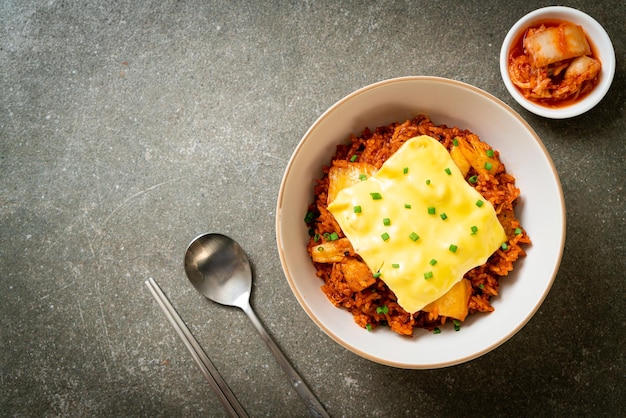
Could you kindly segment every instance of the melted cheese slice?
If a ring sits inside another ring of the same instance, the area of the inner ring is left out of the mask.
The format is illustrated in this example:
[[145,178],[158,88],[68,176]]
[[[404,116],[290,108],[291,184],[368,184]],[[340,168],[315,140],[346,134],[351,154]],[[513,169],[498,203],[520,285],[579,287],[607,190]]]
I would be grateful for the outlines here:
[[[354,248],[373,272],[380,272],[381,278],[396,295],[399,303],[407,312],[414,313],[443,295],[462,279],[467,271],[486,262],[506,239],[505,231],[498,220],[493,206],[468,184],[443,145],[430,136],[419,136],[409,140],[387,160],[376,174],[355,185],[342,189],[328,207]],[[429,214],[429,208],[434,208],[435,214]]]

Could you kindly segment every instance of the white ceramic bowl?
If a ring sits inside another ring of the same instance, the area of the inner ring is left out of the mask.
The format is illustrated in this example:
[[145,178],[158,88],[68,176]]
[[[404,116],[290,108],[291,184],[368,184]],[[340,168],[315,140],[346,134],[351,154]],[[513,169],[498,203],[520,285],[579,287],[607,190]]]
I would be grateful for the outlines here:
[[[607,93],[612,83],[615,71],[615,53],[611,40],[602,26],[594,19],[588,15],[576,9],[562,6],[550,6],[533,11],[523,17],[513,25],[503,41],[500,54],[500,70],[503,81],[508,91],[517,102],[527,110],[535,114],[552,119],[562,119],[574,117],[583,114],[598,104]],[[599,56],[602,66],[599,83],[586,97],[568,106],[553,108],[540,105],[524,97],[511,81],[508,71],[508,55],[512,45],[527,28],[534,26],[545,20],[555,20],[555,19],[574,23],[582,26],[595,51]]]
[[[276,233],[278,249],[284,273],[293,292],[302,307],[314,322],[330,337],[349,350],[372,361],[401,368],[439,368],[464,362],[491,351],[513,336],[534,314],[548,293],[559,267],[565,239],[565,210],[562,190],[555,167],[542,142],[530,126],[506,104],[478,88],[456,81],[434,77],[404,77],[379,82],[363,88],[345,97],[331,107],[309,128],[295,150],[287,166],[279,191],[276,218]],[[351,314],[332,305],[321,290],[322,280],[318,278],[306,250],[308,231],[304,221],[308,206],[313,200],[313,184],[322,174],[322,166],[328,164],[338,144],[347,141],[350,133],[359,134],[366,125],[371,128],[411,118],[425,112],[436,123],[470,129],[499,151],[508,172],[516,176],[521,193],[516,212],[533,243],[527,250],[527,256],[517,262],[514,272],[502,280],[500,295],[492,301],[495,311],[491,313],[470,315],[458,333],[447,326],[440,335],[417,329],[412,338],[403,337],[382,326],[370,333],[356,325]]]

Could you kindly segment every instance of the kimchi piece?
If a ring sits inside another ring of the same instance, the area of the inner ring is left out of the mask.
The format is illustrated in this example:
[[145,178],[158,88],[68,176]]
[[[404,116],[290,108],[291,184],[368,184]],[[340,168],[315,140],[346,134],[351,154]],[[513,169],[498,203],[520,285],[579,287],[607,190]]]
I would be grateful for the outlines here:
[[527,30],[522,41],[522,48],[512,49],[509,56],[509,74],[513,83],[526,98],[546,104],[557,102],[574,100],[591,91],[597,83],[601,69],[601,62],[593,57],[592,50],[582,27],[568,22],[562,22],[554,26],[541,25]]

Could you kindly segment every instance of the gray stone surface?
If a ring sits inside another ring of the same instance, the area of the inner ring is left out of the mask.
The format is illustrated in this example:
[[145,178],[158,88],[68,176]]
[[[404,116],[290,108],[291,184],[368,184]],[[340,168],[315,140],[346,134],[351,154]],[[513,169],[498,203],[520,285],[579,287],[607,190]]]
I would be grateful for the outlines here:
[[[498,73],[499,47],[507,31],[518,18],[546,2],[450,1],[321,1],[8,1],[0,2],[0,416],[224,416],[223,409],[143,284],[149,276],[159,281],[251,416],[305,416],[304,406],[242,312],[207,302],[186,281],[182,268],[182,253],[192,237],[207,230],[229,234],[244,244],[256,271],[252,302],[261,320],[333,416],[624,416],[625,346],[624,221],[626,9],[621,1],[564,3],[584,10],[602,23],[613,40],[618,61],[613,87],[601,104],[583,116],[565,121],[546,120],[522,110],[507,93]],[[348,93],[371,82],[402,75],[436,75],[471,83],[501,98],[519,112],[541,136],[560,173],[567,206],[567,240],[561,268],[550,294],[534,318],[505,345],[464,365],[432,371],[401,370],[367,362],[334,343],[307,318],[284,280],[275,246],[274,221],[278,186],[290,155],[309,125],[328,107]]]

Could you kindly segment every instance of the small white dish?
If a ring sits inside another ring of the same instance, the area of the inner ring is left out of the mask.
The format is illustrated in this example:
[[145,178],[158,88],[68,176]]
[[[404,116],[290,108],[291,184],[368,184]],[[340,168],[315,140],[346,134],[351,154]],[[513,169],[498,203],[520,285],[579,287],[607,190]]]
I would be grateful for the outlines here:
[[[549,6],[530,12],[515,23],[506,36],[501,47],[500,58],[500,70],[503,81],[511,96],[525,109],[540,116],[553,119],[563,119],[578,116],[590,110],[602,100],[608,91],[612,83],[615,71],[615,52],[611,41],[606,31],[596,20],[582,11],[572,8],[560,6]],[[524,97],[510,79],[508,67],[509,52],[513,44],[525,30],[542,22],[552,20],[567,21],[582,26],[593,48],[602,64],[602,68],[598,85],[588,94],[584,98],[569,105],[550,107],[538,104]]]
[[[543,143],[530,126],[511,108],[495,97],[477,88],[461,82],[437,77],[403,77],[383,81],[367,86],[343,98],[323,113],[307,131],[293,153],[281,182],[276,210],[276,236],[279,255],[286,278],[297,300],[309,316],[328,336],[347,349],[369,360],[394,367],[413,369],[430,369],[455,365],[478,357],[500,346],[522,328],[538,309],[549,291],[559,268],[565,241],[565,207],[562,189],[555,167]],[[501,280],[500,295],[492,300],[495,311],[488,314],[475,314],[466,319],[460,332],[447,328],[440,334],[416,329],[412,338],[400,336],[384,326],[369,332],[355,324],[352,314],[333,305],[320,288],[323,283],[316,273],[306,249],[309,237],[304,218],[313,197],[313,188],[316,180],[322,176],[322,166],[328,164],[338,144],[347,142],[350,134],[360,134],[365,126],[372,128],[412,118],[421,113],[426,113],[434,123],[469,129],[500,152],[500,157],[508,172],[516,177],[516,184],[522,192],[515,212],[533,242],[526,250],[527,256],[517,261],[513,272]]]

